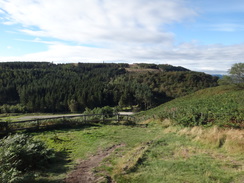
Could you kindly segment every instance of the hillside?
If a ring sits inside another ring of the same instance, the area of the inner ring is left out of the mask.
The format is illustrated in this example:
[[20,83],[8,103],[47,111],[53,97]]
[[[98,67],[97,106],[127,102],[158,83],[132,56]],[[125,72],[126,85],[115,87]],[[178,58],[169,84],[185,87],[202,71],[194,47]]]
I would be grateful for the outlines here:
[[190,71],[184,68],[169,65],[139,64],[132,65],[126,64],[102,64],[94,63],[56,64],[45,62],[8,62],[0,64],[0,107],[1,113],[32,112],[50,112],[54,113],[61,112],[81,112],[88,108],[92,109],[96,107],[102,107],[107,106],[124,108],[125,107],[136,108],[145,110],[159,105],[175,98],[180,97],[204,88],[216,86],[218,78],[204,73]]
[[189,95],[175,99],[171,101],[161,105],[153,109],[147,111],[140,114],[139,115],[146,119],[147,118],[157,118],[164,119],[168,118],[179,124],[186,126],[207,125],[207,126],[211,125],[230,126],[228,127],[244,128],[244,90],[231,85],[227,86],[222,86],[209,88],[201,90]]

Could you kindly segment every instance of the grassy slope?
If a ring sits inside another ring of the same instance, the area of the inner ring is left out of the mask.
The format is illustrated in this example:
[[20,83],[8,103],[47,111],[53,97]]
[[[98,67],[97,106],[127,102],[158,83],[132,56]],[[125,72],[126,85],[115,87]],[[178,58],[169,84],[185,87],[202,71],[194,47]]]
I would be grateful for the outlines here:
[[191,94],[184,97],[178,98],[148,111],[143,112],[139,115],[142,119],[151,118],[159,118],[163,119],[168,118],[172,119],[181,124],[185,126],[193,126],[203,124],[209,124],[226,125],[226,124],[242,128],[244,124],[244,89],[239,89],[233,86],[220,86],[216,87],[204,89]]

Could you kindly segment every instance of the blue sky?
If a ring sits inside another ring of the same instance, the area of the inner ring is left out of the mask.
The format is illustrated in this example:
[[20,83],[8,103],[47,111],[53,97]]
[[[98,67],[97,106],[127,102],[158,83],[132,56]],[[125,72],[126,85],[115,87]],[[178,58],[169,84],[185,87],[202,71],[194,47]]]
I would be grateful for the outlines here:
[[244,62],[244,4],[242,0],[132,0],[21,0],[0,0],[0,61],[52,61],[56,63],[91,62],[113,62],[171,64],[188,68],[197,71],[201,71],[209,73],[225,73],[235,62]]

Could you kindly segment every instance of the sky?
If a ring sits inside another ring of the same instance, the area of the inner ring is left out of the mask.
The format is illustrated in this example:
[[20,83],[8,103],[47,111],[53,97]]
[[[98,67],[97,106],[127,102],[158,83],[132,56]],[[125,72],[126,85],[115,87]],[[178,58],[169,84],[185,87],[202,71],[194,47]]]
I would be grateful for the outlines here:
[[195,71],[205,72],[211,74],[226,74],[234,63],[244,62],[244,0],[125,0],[0,0],[0,62],[13,61],[48,61],[56,63],[72,63],[83,62],[98,63],[102,62],[109,63],[143,63],[170,64],[176,66],[182,66]]

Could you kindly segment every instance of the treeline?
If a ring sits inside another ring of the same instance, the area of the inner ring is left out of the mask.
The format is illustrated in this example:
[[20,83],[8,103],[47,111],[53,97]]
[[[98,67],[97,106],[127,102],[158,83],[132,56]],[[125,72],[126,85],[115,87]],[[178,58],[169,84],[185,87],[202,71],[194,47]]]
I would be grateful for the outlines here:
[[[177,97],[182,96],[200,89],[217,85],[218,78],[203,73],[188,71],[176,71],[166,72],[165,70],[160,72],[131,73],[127,72],[125,68],[131,67],[127,64],[97,64],[88,63],[66,64],[55,64],[47,62],[9,62],[7,63],[0,63],[0,108],[2,113],[9,112],[70,112],[83,111],[87,108],[92,109],[96,107],[111,106],[118,106],[122,107],[131,106],[136,106],[140,109],[147,109],[153,107]],[[168,64],[167,67],[174,68],[169,66]]]

